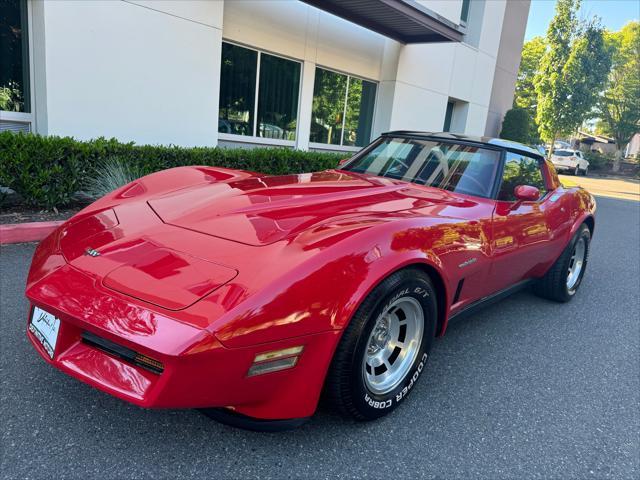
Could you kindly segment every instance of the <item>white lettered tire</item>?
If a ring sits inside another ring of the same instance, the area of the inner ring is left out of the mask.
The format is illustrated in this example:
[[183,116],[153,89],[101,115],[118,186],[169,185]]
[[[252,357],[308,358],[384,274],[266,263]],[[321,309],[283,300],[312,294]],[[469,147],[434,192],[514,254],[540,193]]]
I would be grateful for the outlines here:
[[437,321],[437,301],[436,292],[428,275],[419,268],[408,268],[394,273],[381,282],[361,304],[344,333],[334,356],[327,379],[326,392],[330,400],[342,413],[360,420],[370,420],[386,415],[404,401],[424,372],[435,333]]

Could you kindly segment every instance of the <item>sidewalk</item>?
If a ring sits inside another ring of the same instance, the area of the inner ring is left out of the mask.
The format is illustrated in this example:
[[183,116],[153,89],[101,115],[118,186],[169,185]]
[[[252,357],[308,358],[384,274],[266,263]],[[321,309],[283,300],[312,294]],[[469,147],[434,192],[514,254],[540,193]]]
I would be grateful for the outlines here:
[[561,182],[566,186],[573,186],[578,185],[584,188],[594,195],[629,200],[640,201],[640,180],[636,179],[609,176],[611,177],[588,177],[559,175]]

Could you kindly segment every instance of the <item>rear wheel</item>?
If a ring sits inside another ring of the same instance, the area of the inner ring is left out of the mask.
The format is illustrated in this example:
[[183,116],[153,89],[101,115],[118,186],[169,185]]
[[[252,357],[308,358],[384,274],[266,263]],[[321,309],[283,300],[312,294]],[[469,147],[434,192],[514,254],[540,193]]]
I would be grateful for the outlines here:
[[536,293],[542,297],[561,302],[566,302],[572,299],[577,291],[582,281],[587,266],[590,242],[591,237],[589,228],[583,223],[574,236],[569,244],[544,277],[537,282],[534,288]]
[[410,392],[424,369],[435,333],[437,314],[436,294],[429,277],[419,269],[409,268],[392,274],[373,290],[359,308],[346,329],[334,356],[327,380],[326,393],[333,404],[343,413],[361,420],[375,419],[392,411]]

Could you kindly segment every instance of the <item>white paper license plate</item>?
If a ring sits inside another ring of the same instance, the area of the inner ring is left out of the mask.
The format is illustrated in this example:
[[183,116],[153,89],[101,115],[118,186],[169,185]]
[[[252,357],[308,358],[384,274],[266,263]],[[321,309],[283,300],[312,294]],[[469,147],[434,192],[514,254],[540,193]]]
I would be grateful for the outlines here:
[[41,343],[51,358],[53,358],[58,334],[60,324],[60,320],[53,315],[35,306],[29,326],[29,330]]

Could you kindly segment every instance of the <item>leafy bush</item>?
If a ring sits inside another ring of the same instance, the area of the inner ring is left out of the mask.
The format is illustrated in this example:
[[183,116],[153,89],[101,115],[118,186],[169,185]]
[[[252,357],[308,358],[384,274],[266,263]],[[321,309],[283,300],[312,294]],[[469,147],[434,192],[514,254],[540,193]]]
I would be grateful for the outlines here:
[[504,118],[499,138],[520,142],[526,144],[531,141],[532,121],[527,110],[522,108],[514,108],[507,111]]
[[338,162],[344,155],[328,153],[310,152],[281,148],[231,149],[215,147],[202,147],[188,148],[169,146],[136,145],[132,143],[122,143],[114,139],[99,138],[89,141],[77,141],[69,137],[45,136],[0,131],[0,186],[9,187],[18,193],[27,205],[50,209],[71,203],[75,193],[82,189],[84,179],[92,175],[97,167],[110,158],[115,158],[127,165],[133,171],[143,175],[172,167],[190,165],[205,165],[254,171],[272,175],[318,171],[336,167]]
[[605,155],[598,152],[589,151],[583,153],[584,158],[589,162],[589,170],[608,170],[611,168],[613,161],[613,155]]

